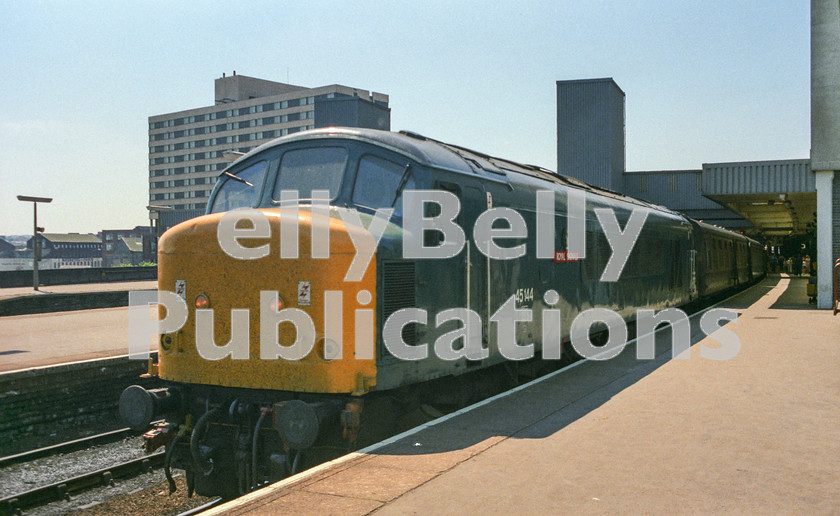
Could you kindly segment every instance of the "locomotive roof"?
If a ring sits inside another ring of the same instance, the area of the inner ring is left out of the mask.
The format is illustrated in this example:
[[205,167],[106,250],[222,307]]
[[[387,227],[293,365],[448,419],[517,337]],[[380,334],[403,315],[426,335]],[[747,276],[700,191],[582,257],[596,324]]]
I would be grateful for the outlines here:
[[241,161],[256,153],[288,143],[321,139],[344,139],[362,141],[384,147],[410,158],[424,165],[464,174],[475,175],[476,171],[481,171],[486,179],[507,182],[511,176],[526,176],[585,190],[604,196],[643,206],[682,217],[683,215],[663,206],[654,204],[613,191],[593,186],[577,179],[557,173],[539,166],[524,164],[496,157],[406,131],[394,132],[362,128],[332,127],[301,132],[275,139],[252,150],[237,160]]

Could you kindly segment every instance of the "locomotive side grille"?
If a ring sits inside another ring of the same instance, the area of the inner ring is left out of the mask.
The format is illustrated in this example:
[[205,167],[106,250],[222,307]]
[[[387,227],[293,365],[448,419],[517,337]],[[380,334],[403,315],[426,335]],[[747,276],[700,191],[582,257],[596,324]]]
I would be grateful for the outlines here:
[[[384,262],[382,273],[382,298],[381,303],[382,327],[389,316],[400,309],[416,307],[416,295],[415,266],[413,262]],[[416,344],[415,324],[407,324],[402,331],[402,337],[405,342],[410,345]],[[383,342],[381,346],[381,357],[390,356]]]

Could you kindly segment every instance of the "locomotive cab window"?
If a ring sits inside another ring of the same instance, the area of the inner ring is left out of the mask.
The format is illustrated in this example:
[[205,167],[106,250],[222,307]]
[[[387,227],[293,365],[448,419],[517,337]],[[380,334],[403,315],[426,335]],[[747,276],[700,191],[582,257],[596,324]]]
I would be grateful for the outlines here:
[[352,197],[352,201],[357,205],[374,209],[394,207],[394,216],[402,216],[402,191],[415,189],[415,182],[411,171],[410,164],[401,164],[370,155],[365,155],[360,160]]
[[261,191],[267,165],[267,161],[261,161],[235,172],[224,172],[221,177],[222,182],[215,196],[210,213],[228,211],[239,208],[248,208],[256,206]]
[[281,199],[281,191],[297,190],[300,200],[312,199],[312,190],[328,190],[330,199],[334,200],[338,195],[347,161],[348,153],[344,147],[314,147],[287,151],[283,155],[277,176],[272,199],[277,202]]

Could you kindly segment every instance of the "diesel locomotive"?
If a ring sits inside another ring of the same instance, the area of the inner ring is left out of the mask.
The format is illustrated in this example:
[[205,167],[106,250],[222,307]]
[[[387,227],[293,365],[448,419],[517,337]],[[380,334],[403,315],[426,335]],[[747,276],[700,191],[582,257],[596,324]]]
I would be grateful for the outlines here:
[[[174,293],[187,304],[186,322],[175,331],[159,335],[159,356],[148,372],[166,384],[155,390],[132,385],[121,395],[120,412],[128,424],[144,433],[148,449],[167,448],[166,474],[172,467],[185,470],[190,492],[232,497],[296,471],[300,457],[333,428],[352,444],[359,432],[365,400],[379,394],[504,363],[494,315],[507,301],[532,312],[530,319],[515,322],[513,337],[517,345],[541,348],[544,309],[561,310],[560,340],[569,341],[569,323],[584,310],[601,306],[632,322],[640,308],[657,310],[694,305],[756,281],[766,270],[764,247],[750,238],[688,218],[671,210],[599,188],[536,166],[521,164],[413,134],[360,129],[331,128],[298,133],[266,143],[238,159],[221,174],[209,200],[206,214],[173,227],[160,238],[158,255],[159,290]],[[600,281],[614,252],[597,210],[610,210],[621,227],[626,227],[635,210],[647,216],[617,281]],[[419,360],[401,360],[382,337],[390,332],[404,349],[416,349],[444,339],[455,349],[469,338],[483,350],[479,355],[448,357],[430,351]],[[419,208],[407,204],[409,192],[445,192],[446,199],[457,199],[457,212],[444,213],[441,203],[423,202]],[[428,221],[443,217],[463,231],[462,245],[453,247],[445,232],[416,224],[418,218]],[[522,232],[505,220],[488,222],[482,215],[495,207],[513,210],[529,231]],[[457,320],[436,320],[435,315],[457,307],[478,317],[467,333]],[[479,229],[492,230],[502,251],[516,249],[508,259],[491,258]],[[429,258],[407,256],[404,243],[410,239],[417,248],[452,250]],[[538,191],[552,200],[551,225],[537,206]],[[548,227],[552,253],[539,252],[537,240]],[[394,326],[395,316],[408,310],[416,315]],[[291,349],[305,350],[301,357],[282,358]],[[416,309],[422,309],[429,318],[418,319]]]

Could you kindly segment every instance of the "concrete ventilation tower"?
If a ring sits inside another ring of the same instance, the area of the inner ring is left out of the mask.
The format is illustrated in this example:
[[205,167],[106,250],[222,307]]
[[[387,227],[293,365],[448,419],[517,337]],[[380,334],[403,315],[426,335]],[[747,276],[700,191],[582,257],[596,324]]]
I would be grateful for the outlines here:
[[624,191],[623,176],[625,169],[625,94],[611,77],[594,79],[557,81],[557,143],[558,173],[571,176],[598,187],[620,192]]
[[811,0],[811,169],[815,175],[817,200],[818,308],[831,308],[832,298],[832,272],[834,260],[840,257],[840,2],[836,0]]

